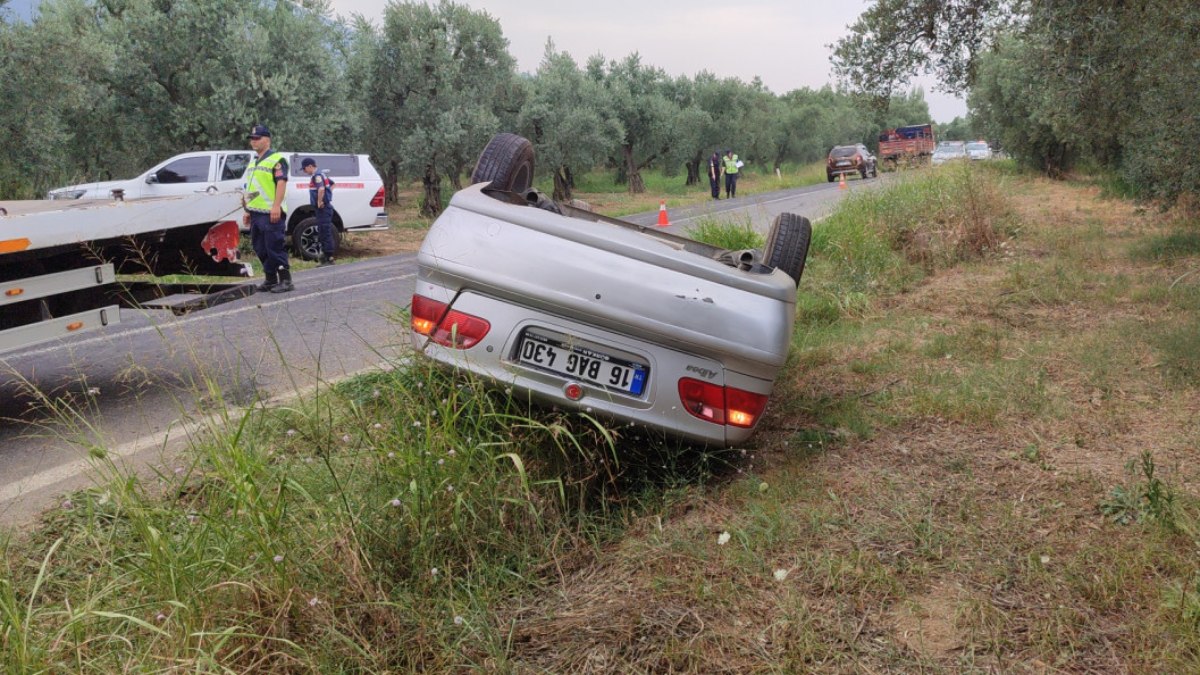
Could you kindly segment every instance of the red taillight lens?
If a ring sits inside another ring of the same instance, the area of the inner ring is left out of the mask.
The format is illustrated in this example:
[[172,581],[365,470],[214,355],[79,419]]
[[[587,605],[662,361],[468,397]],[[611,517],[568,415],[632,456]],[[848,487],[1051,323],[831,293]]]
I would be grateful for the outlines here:
[[456,349],[469,349],[482,340],[490,330],[490,323],[484,319],[455,310],[448,310],[448,305],[420,295],[414,295],[411,310],[411,325],[413,330],[419,334],[426,335],[439,344]]
[[730,387],[726,387],[689,378],[681,378],[678,384],[680,400],[689,413],[700,419],[718,424],[748,428],[753,426],[764,410],[768,400],[768,396]]
[[385,205],[385,187],[380,187],[375,194],[369,205],[374,208],[383,208]]

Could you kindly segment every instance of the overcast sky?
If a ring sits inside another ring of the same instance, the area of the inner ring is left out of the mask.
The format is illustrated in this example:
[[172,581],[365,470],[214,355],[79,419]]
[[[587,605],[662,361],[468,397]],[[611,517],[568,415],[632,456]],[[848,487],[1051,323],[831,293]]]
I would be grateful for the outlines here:
[[[592,54],[601,53],[610,61],[637,51],[645,64],[659,66],[672,75],[690,75],[706,69],[719,77],[736,77],[748,82],[756,75],[777,95],[801,87],[818,88],[832,81],[829,48],[870,4],[864,0],[829,0],[822,2],[798,2],[794,0],[605,0],[582,2],[563,0],[460,0],[460,4],[484,11],[499,21],[520,71],[535,73],[543,55],[547,38],[553,38],[557,50],[569,52],[581,66]],[[927,77],[914,82],[923,86],[934,122],[945,123],[966,114],[966,102],[934,90],[935,82]],[[347,16],[357,12],[381,25],[384,3],[379,0],[331,0],[335,12]]]

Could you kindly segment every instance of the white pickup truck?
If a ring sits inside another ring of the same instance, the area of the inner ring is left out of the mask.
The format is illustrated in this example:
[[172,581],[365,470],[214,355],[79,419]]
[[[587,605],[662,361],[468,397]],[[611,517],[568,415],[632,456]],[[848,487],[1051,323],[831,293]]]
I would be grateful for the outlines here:
[[249,283],[195,285],[118,280],[116,274],[185,274],[250,277],[250,265],[238,261],[241,200],[237,193],[202,194],[128,201],[0,201],[0,359],[6,352],[120,322],[120,308],[168,309],[178,314],[249,295],[256,287]]
[[[311,157],[317,161],[318,169],[326,173],[335,181],[333,222],[339,233],[386,230],[388,226],[383,181],[367,155],[322,153],[286,153],[290,175],[286,199],[289,233],[295,255],[312,261],[319,257],[319,243],[315,217],[309,203],[308,188],[309,178],[299,165],[304,158]],[[153,197],[241,191],[245,188],[245,171],[252,158],[251,150],[213,150],[184,153],[167,159],[132,179],[77,184],[53,189],[46,195],[50,199],[111,199],[116,196],[126,201]]]

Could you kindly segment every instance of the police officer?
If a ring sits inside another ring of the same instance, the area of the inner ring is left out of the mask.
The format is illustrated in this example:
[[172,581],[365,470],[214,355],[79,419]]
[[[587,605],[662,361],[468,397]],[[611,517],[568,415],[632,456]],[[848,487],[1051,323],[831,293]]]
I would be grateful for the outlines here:
[[708,162],[708,168],[711,194],[713,199],[720,199],[720,195],[721,187],[720,180],[723,168],[721,155],[719,149],[714,151]]
[[319,266],[326,266],[334,264],[333,253],[335,249],[334,244],[332,217],[332,182],[327,175],[318,169],[316,161],[310,157],[305,157],[301,163],[302,169],[310,178],[309,192],[310,204],[314,209],[318,228],[321,250]]
[[738,157],[731,149],[727,149],[724,158],[725,183],[726,197],[731,198],[736,197],[737,182],[739,167]]
[[265,280],[257,290],[281,293],[293,290],[288,255],[285,246],[286,224],[286,210],[284,200],[288,177],[288,164],[283,154],[271,150],[271,133],[265,125],[254,125],[248,137],[250,145],[256,154],[246,171],[247,181],[244,200],[245,213],[242,222],[250,226],[253,249],[263,265]]

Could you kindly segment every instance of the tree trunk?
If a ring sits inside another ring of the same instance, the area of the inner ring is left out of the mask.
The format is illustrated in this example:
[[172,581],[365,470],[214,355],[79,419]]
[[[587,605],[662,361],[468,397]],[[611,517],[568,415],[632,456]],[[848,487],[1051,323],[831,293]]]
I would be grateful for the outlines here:
[[396,161],[389,161],[385,170],[385,191],[387,203],[394,204],[398,202],[398,166]]
[[449,176],[451,185],[454,191],[459,191],[463,189],[463,185],[461,179],[462,171],[461,167],[457,167],[451,171]]
[[566,183],[568,187],[572,190],[576,187],[575,177],[570,167],[564,165],[563,169],[564,169]]
[[570,184],[564,174],[569,174],[569,168],[564,165],[553,172],[553,191],[552,198],[556,201],[569,201],[573,196]]
[[685,184],[687,186],[696,185],[700,183],[699,172],[699,168],[701,160],[698,158],[694,158],[686,162],[687,176]]
[[645,186],[639,169],[634,162],[632,146],[626,145],[622,147],[624,156],[624,165],[627,176],[628,186],[628,192],[631,194],[640,194],[645,192]]
[[427,166],[424,174],[422,180],[424,191],[424,196],[421,206],[421,215],[428,217],[433,218],[440,214],[442,209],[441,190],[441,178],[437,173],[435,168],[432,164]]

